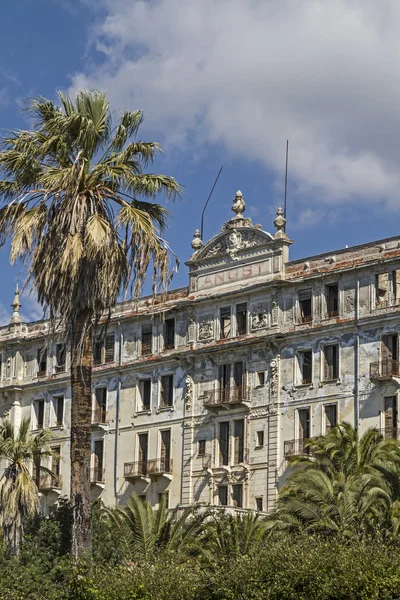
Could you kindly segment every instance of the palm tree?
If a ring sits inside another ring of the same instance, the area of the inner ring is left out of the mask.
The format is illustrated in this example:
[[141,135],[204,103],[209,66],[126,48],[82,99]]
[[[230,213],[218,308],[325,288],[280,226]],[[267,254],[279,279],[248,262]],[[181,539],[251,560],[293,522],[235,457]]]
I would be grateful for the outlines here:
[[51,327],[64,331],[71,343],[71,457],[72,555],[76,557],[91,550],[90,464],[91,432],[91,381],[93,325],[103,315],[109,315],[120,294],[128,292],[139,294],[149,265],[153,265],[153,292],[158,285],[164,290],[172,275],[169,265],[169,248],[160,235],[166,224],[169,212],[160,205],[142,199],[152,199],[163,191],[171,199],[180,194],[180,187],[172,177],[142,172],[160,150],[158,143],[134,140],[143,119],[142,111],[125,112],[118,117],[115,125],[105,93],[80,91],[74,100],[62,93],[58,93],[60,108],[48,99],[39,98],[30,102],[27,109],[35,124],[32,131],[11,131],[4,140],[0,158],[0,169],[4,177],[0,182],[0,191],[6,203],[0,211],[0,246],[11,237],[11,261],[21,259],[28,268],[28,280],[32,282],[41,304],[48,308]]
[[0,459],[4,459],[7,465],[0,479],[0,522],[7,548],[7,557],[9,558],[19,553],[23,535],[23,522],[26,517],[33,517],[37,514],[39,507],[38,489],[29,468],[32,463],[39,467],[38,475],[41,470],[53,477],[58,477],[42,464],[43,458],[56,456],[48,446],[53,436],[49,430],[43,430],[33,437],[30,432],[30,419],[22,420],[17,432],[9,420],[5,419],[0,429]]
[[188,554],[196,552],[202,525],[207,514],[199,515],[193,507],[187,507],[183,509],[176,508],[172,510],[168,510],[164,494],[161,498],[158,509],[153,509],[150,503],[141,499],[138,495],[133,494],[126,507],[113,510],[105,509],[105,514],[111,527],[117,527],[120,533],[120,539],[127,549],[126,555],[133,561],[151,561],[157,553],[164,551],[182,552]]
[[289,531],[298,531],[336,533],[344,537],[350,537],[355,534],[376,533],[387,529],[389,523],[397,528],[396,508],[400,495],[400,448],[395,440],[385,440],[377,430],[370,429],[360,437],[357,430],[347,423],[341,423],[328,434],[309,441],[306,446],[309,450],[309,456],[291,458],[291,464],[300,466],[289,477],[287,483],[280,493],[277,511],[268,518],[268,525],[274,532]]

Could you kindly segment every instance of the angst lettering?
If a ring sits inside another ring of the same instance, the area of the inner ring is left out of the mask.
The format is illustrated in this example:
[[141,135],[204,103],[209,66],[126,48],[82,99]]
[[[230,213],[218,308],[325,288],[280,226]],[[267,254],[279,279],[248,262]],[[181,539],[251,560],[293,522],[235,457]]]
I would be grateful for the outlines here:
[[228,270],[227,271],[208,275],[200,280],[200,289],[206,289],[233,282],[249,279],[268,272],[267,263],[261,263],[253,265],[249,265]]

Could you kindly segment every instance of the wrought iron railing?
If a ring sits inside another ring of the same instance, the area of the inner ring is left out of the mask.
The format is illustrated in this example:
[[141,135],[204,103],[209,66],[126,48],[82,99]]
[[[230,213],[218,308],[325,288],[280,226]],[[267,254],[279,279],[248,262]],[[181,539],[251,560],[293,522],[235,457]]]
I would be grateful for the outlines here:
[[310,454],[309,448],[305,448],[306,442],[310,441],[309,438],[298,438],[300,439],[295,439],[284,441],[284,457],[308,455]]
[[337,310],[328,310],[326,314],[326,318],[334,318],[339,316],[339,311]]
[[235,386],[233,387],[229,387],[212,390],[205,392],[204,399],[204,406],[215,406],[227,404],[237,404],[249,401],[250,399],[250,388],[246,386]]
[[313,316],[311,315],[300,316],[300,323],[303,324],[311,323],[313,319]]
[[143,476],[144,477],[153,475],[172,474],[173,466],[173,460],[169,458],[165,458],[161,459],[157,459],[145,460],[127,463],[124,464],[124,478],[130,478]]
[[400,362],[392,359],[388,359],[375,362],[370,364],[370,379],[389,379],[392,377],[400,377]]
[[95,483],[104,483],[105,481],[105,469],[101,467],[95,467],[90,469],[90,482],[94,484]]

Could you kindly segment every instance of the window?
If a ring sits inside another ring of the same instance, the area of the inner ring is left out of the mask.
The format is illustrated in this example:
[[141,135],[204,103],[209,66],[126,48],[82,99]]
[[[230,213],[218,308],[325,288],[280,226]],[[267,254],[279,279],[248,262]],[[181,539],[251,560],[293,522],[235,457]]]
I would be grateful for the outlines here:
[[160,406],[161,408],[172,407],[173,405],[173,375],[167,375],[161,377],[161,389]]
[[339,345],[330,345],[323,348],[324,360],[324,364],[323,379],[326,381],[339,379]]
[[302,323],[308,323],[312,321],[312,293],[311,289],[299,292],[300,321]]
[[256,509],[258,512],[262,512],[263,510],[263,497],[256,497],[255,499]]
[[167,473],[171,473],[171,431],[169,430],[161,431],[161,471]]
[[235,484],[233,485],[232,486],[232,494],[233,506],[238,508],[242,508],[243,506],[243,488],[242,484]]
[[339,313],[339,293],[338,284],[337,283],[326,286],[326,292],[327,314],[328,319],[332,317],[337,317]]
[[105,358],[104,362],[107,363],[113,363],[114,361],[115,338],[114,334],[107,334],[105,338]]
[[244,369],[245,371],[244,363],[241,361],[234,363],[233,368],[234,390],[234,397],[235,401],[240,401],[245,398],[245,387],[243,386],[244,378]]
[[198,441],[198,456],[200,457],[204,457],[206,454],[206,440],[204,439],[202,439]]
[[242,419],[240,420],[235,420],[234,423],[234,464],[239,464],[244,462],[244,420]]
[[229,401],[230,388],[231,366],[230,364],[219,365],[219,369],[220,401]]
[[105,387],[99,387],[95,389],[95,402],[93,418],[93,423],[98,423],[102,424],[106,423],[106,412],[107,390]]
[[152,325],[144,325],[143,327],[142,325],[141,340],[141,355],[148,355],[152,353]]
[[247,303],[236,304],[236,317],[237,331],[237,335],[240,336],[247,334]]
[[35,429],[43,429],[44,425],[44,410],[45,404],[43,399],[39,399],[41,400],[36,400],[34,404],[35,418]]
[[396,304],[400,297],[400,270],[398,269],[399,270],[394,270],[392,273],[392,288],[393,300]]
[[94,442],[93,463],[93,467],[91,480],[93,483],[102,482],[104,481],[103,455],[104,445],[103,440],[97,440]]
[[395,395],[390,397],[385,397],[384,400],[384,437],[391,439],[397,439],[398,426],[397,425],[398,416],[397,405],[397,399]]
[[66,367],[66,347],[64,343],[58,343],[57,345],[56,343],[55,360],[56,358],[55,371],[56,373],[63,372],[65,371]]
[[312,384],[312,351],[310,350],[305,351],[299,352],[298,359],[299,363],[301,384]]
[[381,353],[381,358],[383,363],[390,363],[393,361],[398,361],[398,334],[391,334],[382,336]]
[[331,430],[333,428],[337,425],[337,407],[336,403],[331,405],[325,405],[325,433],[328,434]]
[[231,335],[231,307],[224,307],[220,309],[220,338],[223,339],[229,338]]
[[387,304],[388,296],[388,273],[382,273],[376,275],[376,285],[375,283],[376,291],[376,306],[384,306]]
[[93,353],[93,357],[94,365],[97,365],[107,363],[114,363],[115,333],[111,333],[102,338],[97,338],[94,345]]
[[304,409],[298,409],[299,425],[299,446],[298,450],[300,454],[304,452],[304,442],[310,438],[310,408]]
[[141,407],[140,405],[139,410],[148,411],[151,407],[151,379],[147,379],[139,381],[139,388]]
[[256,373],[256,385],[257,387],[261,387],[265,385],[265,372],[263,371]]
[[57,446],[52,448],[53,455],[51,459],[51,463],[52,481],[52,486],[59,487],[60,483],[60,463],[61,447]]
[[264,431],[262,430],[260,430],[256,432],[257,440],[257,447],[259,448],[264,446]]
[[64,411],[64,396],[54,396],[53,400],[55,419],[54,423],[56,427],[62,427],[63,423]]
[[165,349],[171,349],[175,348],[175,321],[174,317],[169,319],[165,320],[165,324],[164,326],[165,330],[164,337],[164,345]]
[[226,485],[221,485],[219,486],[218,487],[218,496],[219,504],[223,506],[227,506],[228,504],[228,489]]
[[139,461],[138,469],[138,473],[146,475],[147,473],[148,449],[148,433],[142,433],[138,435],[138,463]]
[[219,438],[220,460],[220,466],[227,466],[229,463],[229,422],[221,422],[219,426]]
[[45,376],[47,372],[47,349],[45,348],[39,348],[37,351],[37,358],[38,370],[37,374],[40,378],[40,376]]

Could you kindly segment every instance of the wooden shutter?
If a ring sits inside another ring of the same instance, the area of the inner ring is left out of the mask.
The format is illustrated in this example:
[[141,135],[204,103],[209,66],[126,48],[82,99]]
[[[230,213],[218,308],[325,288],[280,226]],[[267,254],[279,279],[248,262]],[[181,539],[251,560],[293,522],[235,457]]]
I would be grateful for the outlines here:
[[234,464],[241,464],[244,460],[244,420],[235,420],[234,423]]
[[220,466],[228,465],[229,461],[229,422],[221,422],[220,425],[220,444],[219,442],[220,450]]
[[162,470],[169,471],[169,466],[171,450],[171,434],[170,430],[166,430],[161,432],[161,466]]
[[385,412],[384,416],[385,436],[388,437],[397,437],[395,433],[397,429],[397,399],[395,395],[391,397],[385,397]]
[[324,365],[324,378],[325,380],[329,380],[333,379],[333,346],[325,346],[324,349],[324,358],[325,356]]
[[325,430],[328,434],[330,430],[337,425],[337,405],[329,405],[325,406]]
[[106,363],[110,363],[114,362],[115,337],[113,333],[111,334],[107,334],[105,340],[105,361]]

